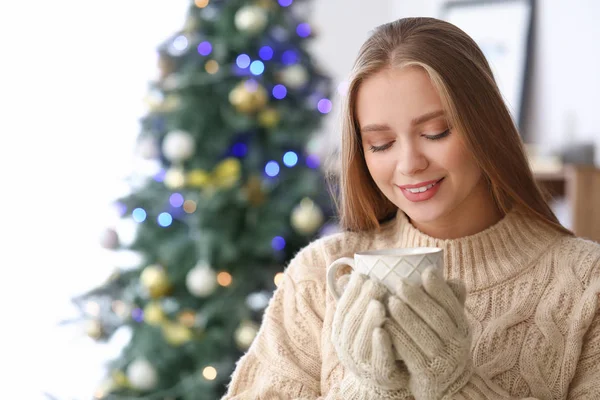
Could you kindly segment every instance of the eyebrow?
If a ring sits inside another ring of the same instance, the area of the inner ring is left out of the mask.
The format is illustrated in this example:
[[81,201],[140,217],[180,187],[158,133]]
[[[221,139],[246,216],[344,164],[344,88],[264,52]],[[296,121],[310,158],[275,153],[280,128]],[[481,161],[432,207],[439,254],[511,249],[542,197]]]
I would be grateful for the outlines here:
[[[411,121],[411,125],[414,126],[419,125],[430,120],[444,115],[446,113],[442,110],[438,110],[436,111],[430,112],[414,118]],[[361,128],[361,132],[367,132],[388,131],[392,129],[386,124],[369,124]]]

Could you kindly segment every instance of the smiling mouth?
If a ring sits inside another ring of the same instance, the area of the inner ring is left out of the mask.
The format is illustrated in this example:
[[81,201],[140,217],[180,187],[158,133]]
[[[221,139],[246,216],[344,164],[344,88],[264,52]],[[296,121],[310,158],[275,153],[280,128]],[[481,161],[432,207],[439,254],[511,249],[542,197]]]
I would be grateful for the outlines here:
[[427,191],[428,190],[429,190],[440,183],[444,178],[441,178],[441,179],[434,183],[417,188],[402,188],[402,190],[404,190],[414,194],[418,193],[422,193]]

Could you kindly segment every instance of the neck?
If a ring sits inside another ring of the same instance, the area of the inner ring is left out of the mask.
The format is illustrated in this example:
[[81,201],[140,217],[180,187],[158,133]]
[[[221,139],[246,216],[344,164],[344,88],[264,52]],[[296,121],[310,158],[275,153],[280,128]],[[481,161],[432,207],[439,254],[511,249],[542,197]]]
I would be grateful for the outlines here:
[[457,239],[442,239],[431,236],[421,231],[412,224],[403,212],[399,210],[394,224],[390,225],[392,233],[395,239],[392,246],[397,248],[436,247],[444,249],[445,264],[444,269],[444,274],[447,278],[463,280],[469,291],[482,289],[506,281],[533,265],[561,234],[554,228],[517,210],[512,210],[498,222],[484,230],[469,236],[463,236]]
[[504,215],[497,207],[495,202],[484,180],[482,178],[468,197],[456,208],[444,216],[433,221],[420,222],[415,220],[411,220],[412,225],[421,232],[434,238],[441,239],[455,239],[476,234],[492,226],[501,220]]

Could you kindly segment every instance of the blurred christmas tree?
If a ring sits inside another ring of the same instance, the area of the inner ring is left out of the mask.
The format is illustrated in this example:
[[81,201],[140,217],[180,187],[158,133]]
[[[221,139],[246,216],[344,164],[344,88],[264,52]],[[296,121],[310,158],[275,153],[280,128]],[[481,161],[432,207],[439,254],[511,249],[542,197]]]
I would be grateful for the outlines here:
[[159,78],[150,85],[148,114],[142,119],[137,151],[146,166],[156,166],[154,173],[136,169],[130,178],[131,192],[116,202],[122,220],[135,225],[134,239],[126,241],[119,229],[108,228],[101,241],[104,248],[140,256],[134,266],[117,270],[105,283],[75,299],[88,325],[87,334],[100,341],[109,339],[119,328],[131,329],[131,339],[119,358],[110,363],[107,384],[100,388],[95,398],[116,399],[217,399],[223,394],[236,362],[253,340],[263,312],[287,262],[302,247],[323,232],[332,209],[316,154],[314,133],[330,109],[330,80],[316,65],[306,47],[314,34],[306,20],[308,8],[305,0],[214,0],[196,0],[190,7],[183,29],[159,47]]

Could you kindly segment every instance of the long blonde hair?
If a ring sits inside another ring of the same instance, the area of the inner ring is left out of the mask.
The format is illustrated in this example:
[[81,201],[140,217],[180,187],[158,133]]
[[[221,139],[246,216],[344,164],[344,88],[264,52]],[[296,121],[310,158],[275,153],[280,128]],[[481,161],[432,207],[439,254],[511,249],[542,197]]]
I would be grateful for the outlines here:
[[561,225],[546,201],[535,181],[524,151],[522,140],[500,93],[486,58],[476,43],[464,32],[450,23],[432,18],[405,18],[377,27],[361,48],[353,68],[343,111],[341,160],[337,204],[341,227],[348,230],[359,231],[379,228],[381,222],[396,214],[397,208],[377,187],[366,166],[355,110],[357,94],[361,84],[365,79],[386,68],[421,67],[427,72],[440,97],[450,124],[463,134],[466,145],[473,155],[490,187],[493,198],[499,210],[504,214],[515,207],[565,233],[573,234]]

